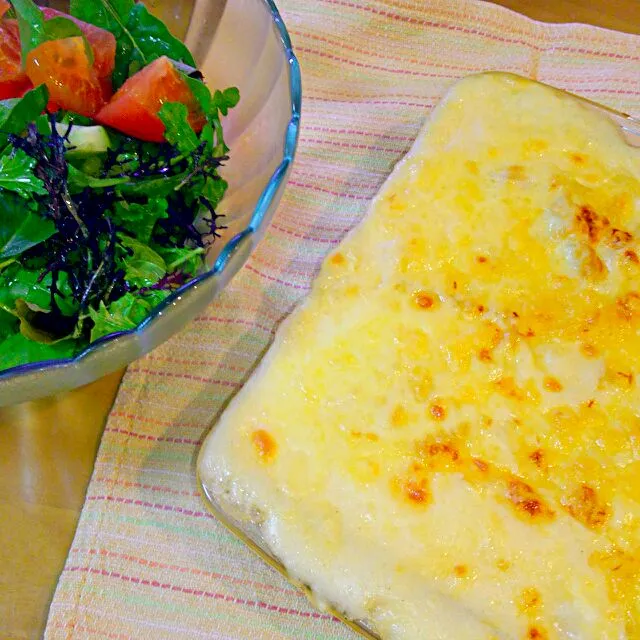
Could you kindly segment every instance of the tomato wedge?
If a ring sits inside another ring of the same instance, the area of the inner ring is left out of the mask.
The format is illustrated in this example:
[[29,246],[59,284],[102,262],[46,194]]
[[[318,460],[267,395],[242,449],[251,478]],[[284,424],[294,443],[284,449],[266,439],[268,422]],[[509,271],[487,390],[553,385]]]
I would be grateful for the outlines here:
[[111,32],[82,21],[65,13],[49,8],[43,8],[42,11],[46,20],[58,17],[64,17],[74,22],[80,29],[86,38],[93,52],[94,58],[94,68],[98,78],[110,77],[114,69],[115,64],[116,44],[115,36]]
[[157,59],[129,78],[114,95],[109,103],[99,111],[95,118],[99,123],[110,127],[136,138],[151,142],[164,142],[164,125],[157,114],[164,102],[181,102],[187,106],[189,114],[189,122],[196,131],[200,131],[205,124],[206,120],[192,92],[168,58],[164,56]]
[[31,87],[29,79],[22,69],[21,62],[21,52],[18,26],[16,20],[1,20],[0,25],[0,100],[18,97]]
[[0,18],[9,10],[10,6],[8,0],[0,0]]
[[27,75],[34,86],[45,84],[48,88],[51,101],[61,108],[92,118],[106,101],[100,81],[87,55],[83,38],[78,36],[44,42],[27,54],[26,69]]

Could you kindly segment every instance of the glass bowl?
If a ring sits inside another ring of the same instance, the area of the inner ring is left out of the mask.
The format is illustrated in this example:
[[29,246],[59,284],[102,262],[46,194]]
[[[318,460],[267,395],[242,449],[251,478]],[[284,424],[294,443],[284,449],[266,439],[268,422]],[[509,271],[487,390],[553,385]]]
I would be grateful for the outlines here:
[[[297,145],[301,100],[300,70],[285,26],[272,0],[153,0],[147,3],[151,11],[165,20],[176,35],[185,40],[211,88],[239,87],[241,100],[224,121],[225,139],[230,148],[230,159],[221,172],[230,187],[217,212],[224,214],[227,228],[208,251],[206,272],[174,292],[136,329],[109,335],[93,343],[75,358],[33,363],[0,371],[0,406],[22,402],[68,390],[86,384],[125,366],[166,340],[204,309],[239,270],[264,234],[283,193]],[[40,2],[64,9],[64,2]]]

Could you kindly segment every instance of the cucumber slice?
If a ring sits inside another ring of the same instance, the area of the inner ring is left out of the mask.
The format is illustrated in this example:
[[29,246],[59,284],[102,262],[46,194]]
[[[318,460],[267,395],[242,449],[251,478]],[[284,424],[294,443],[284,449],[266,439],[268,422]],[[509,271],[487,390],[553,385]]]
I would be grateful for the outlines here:
[[67,145],[67,157],[71,159],[76,158],[85,158],[92,155],[106,153],[110,145],[110,138],[105,128],[101,126],[89,126],[73,125],[69,134]]

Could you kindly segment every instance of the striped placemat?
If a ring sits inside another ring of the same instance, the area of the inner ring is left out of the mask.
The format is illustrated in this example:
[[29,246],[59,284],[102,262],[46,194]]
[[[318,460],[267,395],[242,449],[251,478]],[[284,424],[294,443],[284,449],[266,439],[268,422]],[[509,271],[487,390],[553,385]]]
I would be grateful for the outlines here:
[[279,322],[307,291],[323,257],[358,220],[397,160],[407,151],[430,109],[457,78],[480,70],[499,69],[530,76],[640,116],[640,38],[580,25],[542,25],[489,3],[467,0],[281,0],[280,7],[301,63],[304,80],[303,123],[297,159],[286,194],[265,240],[225,292],[190,327],[128,369],[106,428],[75,538],[52,604],[46,638],[102,638],[325,639],[354,638],[353,634],[330,616],[315,611],[300,594],[256,558],[206,513],[198,496],[194,472],[197,450],[214,415],[238,388],[270,340]]

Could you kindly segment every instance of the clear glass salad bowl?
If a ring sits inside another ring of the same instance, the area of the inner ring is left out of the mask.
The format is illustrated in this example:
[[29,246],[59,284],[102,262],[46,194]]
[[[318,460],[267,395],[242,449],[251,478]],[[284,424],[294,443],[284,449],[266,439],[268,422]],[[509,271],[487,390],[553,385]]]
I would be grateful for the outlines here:
[[[222,237],[211,246],[207,255],[207,271],[172,294],[138,328],[107,336],[93,343],[73,359],[39,362],[0,371],[0,407],[54,394],[86,384],[125,366],[166,340],[204,309],[239,270],[263,235],[283,193],[297,145],[301,97],[300,71],[284,24],[272,0],[151,0],[146,3],[149,9],[164,20],[177,36],[183,39],[194,55],[211,88],[239,87],[241,99],[223,123],[226,141],[231,149],[230,158],[221,172],[230,185],[218,212],[224,214],[227,227]],[[65,2],[51,0],[41,3],[65,10]]]

